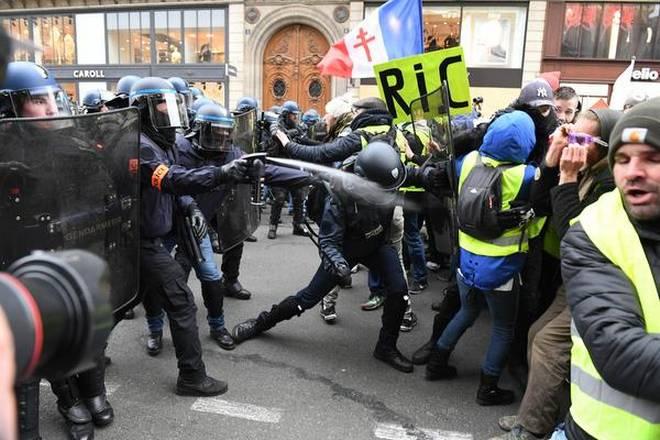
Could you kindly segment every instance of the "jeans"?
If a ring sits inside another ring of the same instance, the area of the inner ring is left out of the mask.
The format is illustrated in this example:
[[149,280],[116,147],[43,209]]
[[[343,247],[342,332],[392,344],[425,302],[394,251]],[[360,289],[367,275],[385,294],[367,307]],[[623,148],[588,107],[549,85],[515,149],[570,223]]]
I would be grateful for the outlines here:
[[408,209],[404,209],[403,213],[404,217],[404,241],[406,245],[410,261],[412,277],[414,281],[421,283],[426,283],[427,279],[427,272],[424,245],[420,233],[418,222],[418,213]]
[[[201,263],[192,265],[197,277],[201,281],[218,281],[222,278],[214,258],[214,254],[208,233],[200,243],[200,248],[203,259]],[[145,302],[145,306],[147,325],[150,333],[156,333],[161,332],[164,326],[164,314],[162,309],[162,305],[155,302]],[[178,250],[176,261],[180,264],[186,273],[189,271],[189,265],[190,261],[188,257],[179,253],[183,251]],[[208,317],[209,324],[212,328],[216,328],[224,326],[224,315],[217,317]],[[163,240],[163,247],[170,253],[176,244],[174,237]]]
[[437,347],[442,350],[452,351],[463,334],[477,319],[485,301],[492,316],[493,326],[488,349],[482,367],[483,373],[492,376],[500,376],[502,372],[514,334],[516,319],[519,289],[518,281],[514,279],[512,291],[483,291],[467,285],[460,273],[457,273],[457,281],[461,302],[461,308],[448,325],[437,342]]

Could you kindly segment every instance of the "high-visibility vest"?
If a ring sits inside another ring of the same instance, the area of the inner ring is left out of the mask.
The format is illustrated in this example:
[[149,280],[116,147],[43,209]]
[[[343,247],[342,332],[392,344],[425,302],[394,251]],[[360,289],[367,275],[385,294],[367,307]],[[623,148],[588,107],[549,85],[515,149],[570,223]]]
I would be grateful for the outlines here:
[[[431,138],[431,133],[430,128],[421,126],[419,124],[415,126],[415,132],[422,144],[422,150],[421,155],[424,156],[428,154],[429,145]],[[400,152],[401,156],[401,159],[405,166],[418,167],[419,165],[411,160],[408,159],[405,153],[405,149]],[[399,188],[403,192],[424,192],[423,188],[411,186]],[[408,130],[412,133],[412,127]],[[401,130],[398,131],[403,134]],[[402,136],[405,138],[405,135]]]
[[[571,352],[571,415],[577,424],[590,435],[601,440],[617,439],[654,440],[660,439],[660,404],[624,393],[613,388],[604,381],[592,362],[588,350],[573,323],[571,329],[573,346]],[[604,194],[598,201],[585,208],[577,219],[589,238],[602,254],[623,272],[630,280],[634,288],[644,320],[646,332],[650,334],[660,334],[660,301],[651,269],[639,238],[625,211],[619,190]]]
[[[482,240],[471,236],[459,230],[459,247],[477,255],[496,257],[504,257],[529,250],[529,238],[534,238],[540,234],[546,219],[546,217],[533,219],[526,227],[518,227],[506,230],[501,236],[491,240]],[[510,166],[502,171],[502,210],[510,209],[510,203],[515,200],[522,187],[527,164]],[[476,164],[480,152],[474,151],[467,155],[464,159],[459,178],[459,192],[465,180]],[[484,165],[497,166],[506,164],[481,155],[481,160]]]

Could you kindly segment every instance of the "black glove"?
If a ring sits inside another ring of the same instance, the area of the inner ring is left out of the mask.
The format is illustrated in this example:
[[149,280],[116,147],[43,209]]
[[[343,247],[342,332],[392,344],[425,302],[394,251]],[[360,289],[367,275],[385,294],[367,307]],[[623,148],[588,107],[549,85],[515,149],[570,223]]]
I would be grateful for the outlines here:
[[516,206],[504,211],[500,211],[497,215],[497,220],[499,227],[505,230],[523,226],[534,218],[535,214],[533,209],[527,205]]
[[240,183],[244,183],[250,181],[247,173],[249,166],[248,162],[243,159],[236,159],[222,166],[217,168],[216,177],[219,183],[235,182]]
[[199,208],[193,203],[188,207],[187,211],[187,215],[190,219],[193,233],[197,241],[201,242],[208,232],[208,228],[206,220],[203,214]]
[[446,196],[451,193],[451,188],[445,167],[449,163],[438,163],[432,164],[426,166],[421,169],[421,186],[431,193],[439,197]]
[[343,286],[344,285],[348,285],[349,281],[351,277],[351,269],[345,261],[341,261],[333,264],[333,269],[335,274],[340,280],[338,284]]

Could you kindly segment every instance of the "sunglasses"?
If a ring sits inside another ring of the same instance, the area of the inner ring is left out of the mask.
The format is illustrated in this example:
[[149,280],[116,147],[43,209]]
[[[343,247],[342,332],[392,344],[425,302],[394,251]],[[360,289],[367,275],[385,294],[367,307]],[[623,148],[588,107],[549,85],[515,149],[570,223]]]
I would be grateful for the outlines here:
[[599,138],[585,133],[575,132],[569,132],[568,137],[569,143],[572,143],[581,145],[586,146],[592,143],[605,147],[608,147],[608,143],[604,141]]

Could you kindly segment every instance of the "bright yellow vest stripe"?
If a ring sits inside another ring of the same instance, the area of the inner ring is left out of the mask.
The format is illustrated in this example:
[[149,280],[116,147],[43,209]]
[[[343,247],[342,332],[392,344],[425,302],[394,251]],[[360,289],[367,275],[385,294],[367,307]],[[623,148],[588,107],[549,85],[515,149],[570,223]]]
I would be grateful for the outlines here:
[[[579,426],[591,435],[601,440],[620,439],[651,440],[660,439],[660,404],[625,394],[608,385],[602,378],[593,364],[587,348],[573,325],[572,327],[571,376],[571,415]],[[605,194],[595,203],[585,208],[577,219],[593,244],[616,266],[620,268],[633,284],[640,304],[646,330],[650,334],[660,334],[660,301],[651,269],[638,236],[625,211],[619,190],[615,190]]]
[[[528,231],[524,232],[520,227],[507,230],[501,236],[491,240],[485,241],[477,239],[459,230],[459,246],[472,253],[485,256],[498,257],[503,257],[522,252],[528,252],[528,238],[538,237],[546,218],[533,219],[528,226]],[[503,170],[502,177],[502,210],[510,209],[510,203],[516,198],[521,188],[525,173],[526,165],[522,164]],[[478,151],[473,151],[464,157],[459,178],[459,192],[465,180],[476,163],[479,155]],[[481,159],[484,164],[496,166],[502,163],[482,155]]]

